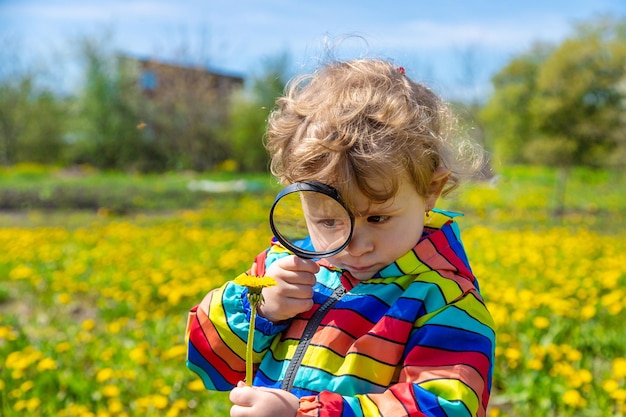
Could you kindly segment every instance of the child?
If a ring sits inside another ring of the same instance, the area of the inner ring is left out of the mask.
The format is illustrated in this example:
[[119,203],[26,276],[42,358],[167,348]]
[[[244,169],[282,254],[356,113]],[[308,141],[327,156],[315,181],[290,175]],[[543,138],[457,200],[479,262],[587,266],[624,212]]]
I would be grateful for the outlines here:
[[188,366],[200,375],[209,390],[231,390],[231,417],[303,416],[485,416],[491,385],[495,344],[494,325],[469,266],[452,213],[433,209],[439,196],[457,186],[468,160],[475,168],[478,152],[466,152],[471,147],[455,143],[446,106],[427,88],[410,80],[401,68],[378,58],[329,63],[314,73],[294,80],[268,121],[267,142],[273,174],[285,184],[312,180],[335,187],[355,217],[354,234],[348,246],[338,254],[319,260],[301,259],[289,253],[277,242],[257,257],[248,274],[273,277],[279,285],[262,289],[265,301],[257,310],[253,388],[241,383],[245,376],[245,348],[250,312],[245,289],[231,282],[211,292],[190,313],[188,328]]

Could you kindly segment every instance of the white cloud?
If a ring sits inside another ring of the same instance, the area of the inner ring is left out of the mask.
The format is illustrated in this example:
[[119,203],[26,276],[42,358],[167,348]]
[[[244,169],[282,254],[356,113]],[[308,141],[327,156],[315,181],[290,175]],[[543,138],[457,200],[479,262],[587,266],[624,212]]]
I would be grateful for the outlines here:
[[494,48],[500,51],[508,51],[530,46],[535,41],[557,41],[567,34],[570,28],[565,21],[545,18],[531,23],[527,21],[500,21],[496,23],[485,21],[481,22],[473,21],[462,23],[456,23],[425,21],[411,21],[397,27],[383,36],[376,36],[377,41],[384,47],[389,47],[401,49],[427,49],[452,48],[470,46],[479,46],[487,48]]

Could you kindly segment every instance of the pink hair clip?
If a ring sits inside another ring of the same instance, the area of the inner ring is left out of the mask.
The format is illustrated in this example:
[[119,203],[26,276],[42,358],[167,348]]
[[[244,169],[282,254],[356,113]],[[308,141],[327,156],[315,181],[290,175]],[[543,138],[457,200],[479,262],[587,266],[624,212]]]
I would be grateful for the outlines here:
[[397,67],[397,70],[400,74],[405,75],[406,73],[405,68],[401,66]]

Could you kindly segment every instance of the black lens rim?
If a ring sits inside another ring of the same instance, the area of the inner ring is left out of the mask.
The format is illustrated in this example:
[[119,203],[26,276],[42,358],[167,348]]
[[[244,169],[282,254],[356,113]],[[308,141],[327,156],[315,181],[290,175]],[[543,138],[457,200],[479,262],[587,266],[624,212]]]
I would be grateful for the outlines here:
[[[306,259],[312,259],[330,257],[340,252],[346,248],[351,241],[354,229],[355,221],[354,216],[342,199],[338,191],[333,187],[323,183],[314,181],[303,181],[293,183],[287,186],[277,194],[269,213],[269,221],[272,232],[278,241],[287,249],[299,257]],[[305,250],[294,245],[279,232],[274,223],[274,211],[277,204],[284,196],[301,191],[311,191],[321,193],[332,198],[336,201],[345,209],[349,216],[350,220],[350,232],[348,237],[344,243],[339,247],[332,250],[320,252]]]

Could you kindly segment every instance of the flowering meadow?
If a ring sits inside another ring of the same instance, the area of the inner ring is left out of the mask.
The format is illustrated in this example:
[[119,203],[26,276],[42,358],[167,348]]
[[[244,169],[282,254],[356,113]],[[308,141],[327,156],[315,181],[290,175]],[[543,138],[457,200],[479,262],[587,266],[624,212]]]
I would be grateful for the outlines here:
[[[207,291],[240,274],[268,243],[269,229],[266,219],[272,196],[260,193],[252,196],[243,194],[208,200],[202,209],[159,215],[109,216],[105,210],[89,221],[46,224],[45,218],[18,226],[4,224],[0,230],[0,416],[228,416],[227,394],[204,391],[200,380],[186,369],[184,334],[188,309],[200,301]],[[447,203],[450,209],[461,206],[468,215],[460,220],[464,240],[483,294],[497,324],[497,358],[489,416],[626,416],[626,229],[623,224],[623,201],[611,202],[621,193],[599,193],[592,204],[610,206],[598,222],[600,208],[580,207],[558,222],[549,220],[543,195],[535,188],[520,192],[514,178],[504,178],[499,186],[477,186]],[[573,198],[588,201],[577,193]],[[520,196],[513,201],[507,193]]]

